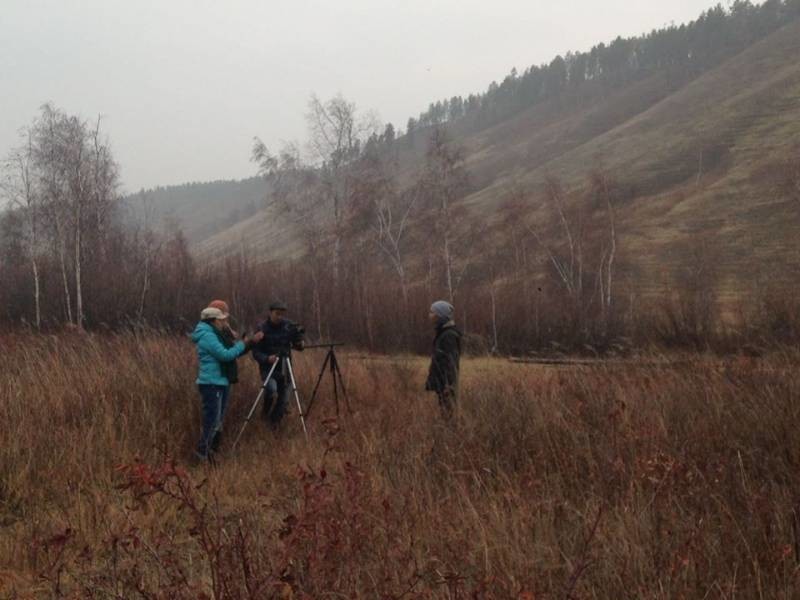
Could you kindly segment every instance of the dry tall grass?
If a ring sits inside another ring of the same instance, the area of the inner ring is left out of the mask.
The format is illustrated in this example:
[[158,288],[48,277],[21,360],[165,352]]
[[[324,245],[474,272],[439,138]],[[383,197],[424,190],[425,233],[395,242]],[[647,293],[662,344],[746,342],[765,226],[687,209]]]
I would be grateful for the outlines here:
[[[455,428],[441,425],[433,399],[421,393],[424,360],[345,357],[343,364],[356,415],[331,421],[332,399],[324,397],[311,421],[310,442],[305,442],[295,414],[276,438],[259,421],[251,424],[236,454],[227,453],[213,469],[187,463],[200,426],[193,351],[189,341],[155,335],[110,337],[4,336],[0,389],[0,597],[153,598],[385,597],[590,598],[791,598],[800,595],[800,470],[800,411],[796,370],[800,356],[792,350],[755,363],[697,360],[675,366],[641,365],[547,368],[485,360],[465,361],[461,421]],[[258,387],[254,366],[245,359],[241,385],[236,386],[226,429],[231,438]],[[318,356],[308,352],[297,360],[303,391],[311,386]]]

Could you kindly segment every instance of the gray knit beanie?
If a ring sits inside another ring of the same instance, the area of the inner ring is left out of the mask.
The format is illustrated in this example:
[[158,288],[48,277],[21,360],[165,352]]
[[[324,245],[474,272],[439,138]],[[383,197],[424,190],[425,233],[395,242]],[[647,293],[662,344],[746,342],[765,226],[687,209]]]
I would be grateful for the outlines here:
[[443,324],[453,319],[454,313],[454,307],[446,301],[441,300],[434,302],[431,306],[430,311],[437,316],[440,323]]

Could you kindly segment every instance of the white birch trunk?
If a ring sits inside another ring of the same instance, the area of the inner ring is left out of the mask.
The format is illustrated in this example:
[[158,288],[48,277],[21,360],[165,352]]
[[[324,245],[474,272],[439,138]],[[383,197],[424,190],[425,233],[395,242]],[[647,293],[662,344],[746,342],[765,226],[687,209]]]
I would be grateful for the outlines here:
[[82,257],[82,226],[81,222],[82,214],[82,200],[76,200],[76,219],[74,249],[74,270],[76,298],[76,324],[79,330],[83,330],[84,326],[83,300],[82,287],[82,275],[81,271]]

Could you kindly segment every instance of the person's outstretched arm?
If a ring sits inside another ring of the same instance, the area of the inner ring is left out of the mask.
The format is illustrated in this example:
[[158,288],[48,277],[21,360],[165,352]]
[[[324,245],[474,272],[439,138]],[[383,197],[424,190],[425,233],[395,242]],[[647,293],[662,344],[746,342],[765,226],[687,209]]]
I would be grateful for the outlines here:
[[198,344],[217,360],[224,363],[230,362],[234,360],[246,351],[246,344],[242,341],[237,341],[231,348],[226,348],[216,335],[204,335]]

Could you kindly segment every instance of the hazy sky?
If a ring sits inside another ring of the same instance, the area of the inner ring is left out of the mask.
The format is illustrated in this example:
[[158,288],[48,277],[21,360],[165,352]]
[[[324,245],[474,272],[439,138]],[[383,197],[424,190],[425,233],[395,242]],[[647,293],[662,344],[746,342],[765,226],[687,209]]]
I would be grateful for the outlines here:
[[324,1],[220,0],[0,0],[0,155],[17,143],[17,130],[31,121],[46,100],[90,120],[101,114],[127,190],[184,182],[247,177],[255,172],[248,158],[254,134],[275,149],[281,140],[305,139],[305,107],[312,91],[324,99],[340,92],[363,109],[375,109],[382,119],[402,128],[433,100],[481,91],[510,71],[545,62],[569,50],[587,50],[595,43],[694,19],[715,0],[359,0]]

